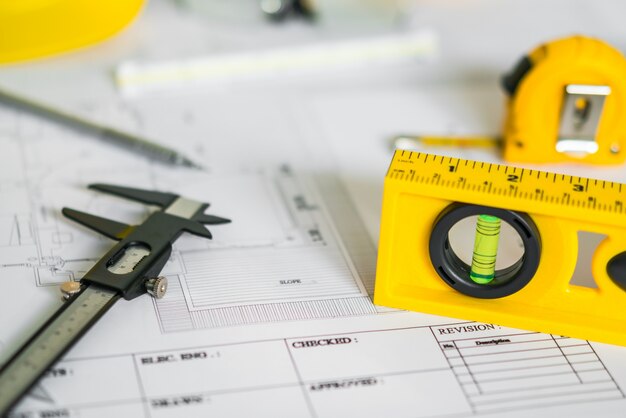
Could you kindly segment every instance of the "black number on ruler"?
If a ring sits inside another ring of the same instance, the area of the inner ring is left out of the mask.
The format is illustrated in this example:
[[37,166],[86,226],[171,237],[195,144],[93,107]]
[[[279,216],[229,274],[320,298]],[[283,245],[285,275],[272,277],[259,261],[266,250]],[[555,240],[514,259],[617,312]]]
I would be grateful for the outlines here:
[[453,165],[449,165],[449,172],[455,172],[456,170],[456,166]]
[[507,181],[512,182],[519,182],[519,176],[514,174],[508,174],[507,177]]
[[585,190],[585,186],[581,184],[573,184],[573,191],[578,192],[584,192]]

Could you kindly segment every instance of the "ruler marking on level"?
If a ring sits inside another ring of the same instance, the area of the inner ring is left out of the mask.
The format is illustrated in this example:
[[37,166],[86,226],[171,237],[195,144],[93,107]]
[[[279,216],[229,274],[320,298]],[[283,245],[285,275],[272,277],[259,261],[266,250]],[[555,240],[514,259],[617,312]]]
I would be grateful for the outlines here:
[[[569,207],[578,213],[592,218],[595,214],[610,214],[616,216],[626,213],[626,199],[622,200],[622,184],[605,180],[551,173],[544,171],[455,158],[446,156],[437,156],[408,151],[398,153],[398,158],[393,161],[388,177],[403,182],[427,184],[434,196],[445,195],[436,193],[438,188],[463,192],[459,201],[478,203],[490,201],[490,195],[496,202],[503,201],[503,207],[519,207],[532,213],[536,211],[559,215],[559,207]],[[419,158],[419,163],[424,165],[418,169],[414,169],[414,158]],[[495,175],[494,167],[506,175]],[[551,188],[544,187],[549,180],[554,184]]]

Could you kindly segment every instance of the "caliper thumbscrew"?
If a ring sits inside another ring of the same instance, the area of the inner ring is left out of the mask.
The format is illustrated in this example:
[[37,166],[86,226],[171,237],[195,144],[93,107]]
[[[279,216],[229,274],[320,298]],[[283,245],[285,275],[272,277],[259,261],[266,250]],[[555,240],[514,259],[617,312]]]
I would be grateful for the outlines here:
[[167,278],[163,276],[148,278],[145,282],[145,286],[148,293],[156,299],[160,299],[164,297],[166,293],[168,283]]
[[81,291],[81,285],[79,282],[71,281],[65,281],[67,282],[63,282],[60,286],[60,290],[62,294],[64,300],[68,300],[75,294]]

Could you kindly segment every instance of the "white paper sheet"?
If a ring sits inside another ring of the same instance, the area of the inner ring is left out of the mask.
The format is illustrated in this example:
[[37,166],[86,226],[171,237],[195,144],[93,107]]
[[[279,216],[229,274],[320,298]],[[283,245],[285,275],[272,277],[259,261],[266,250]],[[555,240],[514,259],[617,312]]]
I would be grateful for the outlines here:
[[[145,296],[129,302],[121,301],[49,372],[14,412],[17,417],[51,414],[86,417],[133,416],[258,416],[279,417],[390,416],[407,417],[497,415],[516,416],[590,415],[621,416],[626,402],[626,349],[567,338],[375,307],[371,302],[376,252],[371,232],[377,228],[360,220],[365,208],[354,206],[354,186],[349,194],[338,174],[354,173],[347,183],[372,179],[357,173],[364,162],[373,173],[384,170],[383,163],[368,163],[367,152],[351,155],[332,137],[345,135],[350,118],[371,118],[382,107],[410,96],[399,93],[393,97],[346,96],[338,101],[324,94],[303,104],[300,96],[232,97],[199,95],[94,106],[91,116],[156,138],[194,157],[209,167],[206,172],[164,167],[37,118],[0,109],[0,191],[0,274],[6,290],[0,294],[0,355],[3,360],[61,303],[56,285],[63,280],[79,278],[113,243],[61,217],[60,210],[64,205],[127,222],[140,222],[147,213],[143,206],[88,191],[84,186],[91,182],[106,182],[170,191],[212,203],[208,212],[233,219],[232,224],[213,227],[214,241],[182,237],[164,271],[171,283],[167,296],[159,302]],[[384,127],[372,121],[370,132],[363,132],[363,146],[373,146]],[[379,199],[382,174],[374,180],[372,201]],[[480,101],[482,88],[465,92]]]
[[[14,411],[15,417],[206,417],[344,417],[349,416],[446,417],[499,416],[510,417],[623,417],[626,404],[626,348],[441,317],[389,310],[371,304],[383,178],[390,158],[388,138],[396,133],[461,134],[495,134],[501,129],[502,99],[496,79],[528,48],[548,39],[585,28],[617,45],[623,37],[618,2],[538,2],[533,5],[491,1],[415,3],[414,25],[434,28],[441,42],[442,61],[437,64],[368,69],[314,77],[215,86],[203,92],[180,91],[170,95],[141,95],[130,102],[120,102],[110,77],[112,69],[124,61],[156,62],[335,38],[314,27],[291,22],[285,25],[257,27],[199,19],[174,10],[169,2],[150,1],[142,18],[120,36],[92,49],[45,62],[3,68],[0,75],[3,85],[117,127],[146,135],[196,158],[209,168],[206,172],[164,167],[61,127],[0,107],[0,342],[0,364],[61,304],[57,283],[78,278],[114,243],[63,218],[59,210],[65,206],[131,223],[143,220],[147,208],[86,190],[89,182],[105,182],[170,191],[212,203],[208,212],[233,219],[233,224],[212,227],[214,241],[182,236],[164,270],[171,283],[165,299],[156,301],[147,296],[117,303],[44,378]],[[625,181],[624,168],[557,168],[561,172]],[[429,150],[497,162],[498,153],[471,150]]]

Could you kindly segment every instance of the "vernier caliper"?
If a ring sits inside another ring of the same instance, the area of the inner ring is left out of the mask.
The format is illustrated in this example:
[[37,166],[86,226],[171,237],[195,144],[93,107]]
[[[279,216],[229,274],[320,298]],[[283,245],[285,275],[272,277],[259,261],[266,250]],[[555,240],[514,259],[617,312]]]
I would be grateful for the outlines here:
[[173,242],[184,232],[211,239],[212,235],[203,225],[227,224],[231,220],[203,213],[209,205],[173,194],[102,184],[92,184],[88,188],[162,208],[151,214],[141,225],[130,225],[67,208],[62,209],[63,215],[91,229],[119,242],[100,259],[79,282],[66,282],[60,288],[67,302],[52,315],[0,369],[0,416],[5,416],[9,411],[46,371],[55,362],[121,297],[131,300],[147,292],[157,298],[163,297],[167,288],[167,279],[158,275],[171,255]]

